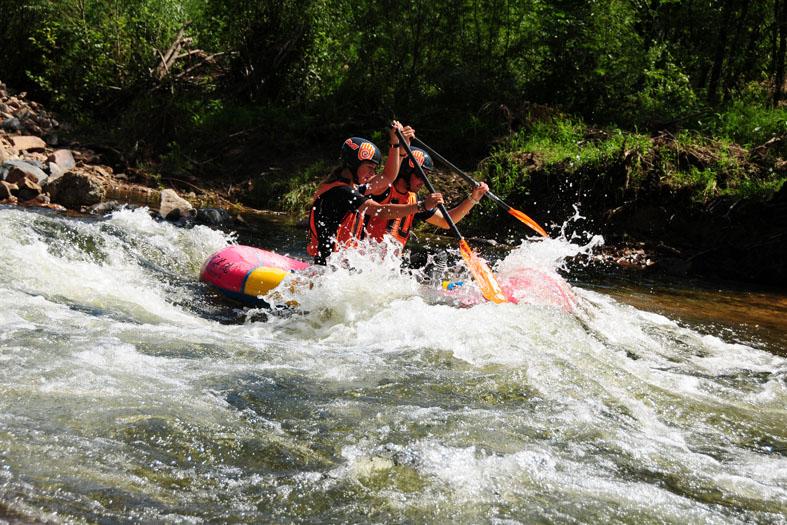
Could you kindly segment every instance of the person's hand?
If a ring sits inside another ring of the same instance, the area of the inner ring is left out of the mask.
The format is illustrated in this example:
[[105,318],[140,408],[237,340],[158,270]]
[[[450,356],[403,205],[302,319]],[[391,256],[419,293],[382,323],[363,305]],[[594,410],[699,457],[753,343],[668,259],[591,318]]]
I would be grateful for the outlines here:
[[390,144],[395,144],[399,142],[398,137],[396,131],[399,130],[404,134],[404,128],[400,122],[396,120],[393,120],[390,127],[389,132],[389,140]]
[[489,187],[485,182],[481,182],[478,187],[472,190],[471,199],[477,202],[489,191]]
[[444,204],[443,197],[441,193],[432,193],[427,196],[424,201],[424,209],[429,210],[436,208],[439,204]]
[[412,144],[411,143],[411,139],[416,136],[415,135],[415,129],[410,126],[406,126],[402,129],[402,133],[408,145]]

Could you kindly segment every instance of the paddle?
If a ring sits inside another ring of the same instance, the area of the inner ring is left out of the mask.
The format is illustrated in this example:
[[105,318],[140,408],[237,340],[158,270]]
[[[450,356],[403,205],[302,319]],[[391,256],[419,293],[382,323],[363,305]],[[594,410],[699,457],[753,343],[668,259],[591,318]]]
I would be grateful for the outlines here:
[[[510,206],[490,191],[484,194],[489,198],[518,220],[525,224],[544,237],[548,237],[547,233],[541,226],[528,216],[522,212]],[[476,187],[480,186],[480,183],[447,160],[417,137],[413,137],[418,143],[434,157],[450,168],[467,181]]]
[[[508,302],[488,265],[474,253],[469,245],[460,232],[443,204],[439,204],[438,208],[454,234],[459,240],[460,252],[467,265],[470,272],[473,276],[486,299],[496,303]],[[401,147],[406,151],[408,157],[415,167],[431,193],[436,193],[435,189],[414,156],[401,131],[396,128],[396,133]]]

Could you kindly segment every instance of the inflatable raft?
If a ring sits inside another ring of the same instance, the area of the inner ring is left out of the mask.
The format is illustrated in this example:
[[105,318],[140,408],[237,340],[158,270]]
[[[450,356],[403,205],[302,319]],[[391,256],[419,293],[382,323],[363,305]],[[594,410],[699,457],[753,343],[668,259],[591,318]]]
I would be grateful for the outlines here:
[[[228,298],[254,306],[269,306],[261,296],[278,286],[288,273],[302,271],[309,267],[308,263],[269,251],[242,245],[230,245],[212,254],[203,265],[200,274],[200,280],[212,285]],[[536,269],[524,269],[515,275],[500,279],[501,288],[511,303],[521,302],[557,306],[567,311],[573,310],[576,300],[567,283],[561,279]],[[445,281],[441,290],[435,290],[448,301],[463,306],[471,306],[485,301],[480,294],[468,294],[460,282],[449,282]]]
[[242,245],[230,245],[216,252],[203,264],[200,274],[200,280],[214,286],[226,297],[254,306],[267,306],[266,302],[260,297],[277,286],[288,273],[303,270],[309,267],[308,263],[269,251]]

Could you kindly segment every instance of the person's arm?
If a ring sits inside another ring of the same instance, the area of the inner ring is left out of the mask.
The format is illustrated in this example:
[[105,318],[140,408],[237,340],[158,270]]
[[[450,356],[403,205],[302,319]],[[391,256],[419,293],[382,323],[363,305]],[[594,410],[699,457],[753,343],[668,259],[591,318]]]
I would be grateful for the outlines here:
[[442,194],[436,193],[428,196],[422,203],[404,204],[380,204],[371,199],[364,202],[359,209],[360,212],[375,218],[388,219],[394,219],[414,215],[419,212],[423,212],[426,209],[432,209],[443,202]]
[[[447,212],[455,224],[463,219],[480,199],[489,189],[486,183],[481,183],[478,187],[473,190],[469,196],[458,205],[452,209]],[[444,229],[448,229],[449,225],[441,212],[438,210],[425,222]]]
[[411,204],[380,204],[369,198],[358,210],[363,213],[374,218],[389,219],[401,218],[422,211],[417,203]]
[[388,153],[383,173],[373,176],[367,183],[366,195],[379,195],[392,185],[398,174],[403,159],[400,155],[401,148],[397,145],[399,141],[396,133],[396,129],[400,129],[408,144],[415,135],[414,129],[409,126],[404,127],[397,121],[393,121],[393,125],[389,132],[389,138]]

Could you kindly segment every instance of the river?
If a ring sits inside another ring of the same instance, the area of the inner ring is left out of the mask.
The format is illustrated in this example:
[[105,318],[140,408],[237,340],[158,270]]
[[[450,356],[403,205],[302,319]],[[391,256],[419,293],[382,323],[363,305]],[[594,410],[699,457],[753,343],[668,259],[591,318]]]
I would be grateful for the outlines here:
[[[785,351],[787,301],[783,294],[632,280],[568,277],[578,301],[574,312],[538,304],[483,304],[461,308],[427,297],[420,281],[387,258],[373,263],[356,260],[358,271],[336,270],[321,275],[314,286],[292,291],[301,307],[270,312],[241,309],[224,302],[197,279],[201,264],[212,252],[236,240],[302,255],[303,233],[280,221],[270,221],[239,237],[202,226],[186,229],[152,220],[146,210],[124,210],[96,220],[0,206],[0,522],[122,523],[133,522],[198,523],[787,523],[787,361]],[[585,248],[564,240],[524,242],[504,255],[497,272],[527,264],[553,275],[567,257]]]

